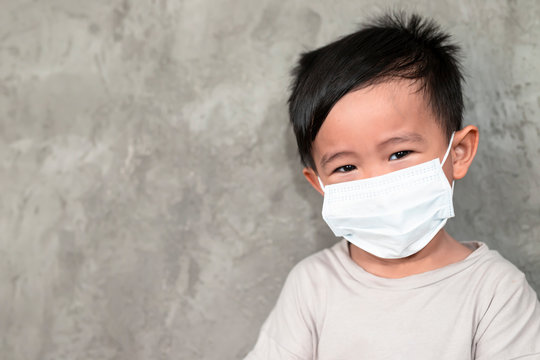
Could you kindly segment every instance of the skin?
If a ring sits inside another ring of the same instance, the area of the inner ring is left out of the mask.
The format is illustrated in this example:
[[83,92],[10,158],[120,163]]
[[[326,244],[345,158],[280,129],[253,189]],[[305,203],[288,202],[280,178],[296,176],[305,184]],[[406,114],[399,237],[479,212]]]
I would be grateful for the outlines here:
[[[303,169],[303,174],[311,185],[320,193],[324,195],[317,179],[318,175],[324,185],[368,178],[385,174],[438,158],[442,161],[449,141],[436,118],[428,106],[422,92],[409,80],[396,80],[370,86],[347,94],[336,103],[325,120],[313,143],[312,154],[317,169],[307,167]],[[436,235],[427,246],[417,253],[403,259],[385,259],[377,257],[349,243],[350,255],[353,261],[367,271],[377,276],[388,278],[400,278],[440,268],[465,259],[472,251],[449,235],[443,228]],[[466,175],[476,153],[479,135],[477,127],[470,125],[455,133],[450,153],[443,167],[444,172],[450,184]]]

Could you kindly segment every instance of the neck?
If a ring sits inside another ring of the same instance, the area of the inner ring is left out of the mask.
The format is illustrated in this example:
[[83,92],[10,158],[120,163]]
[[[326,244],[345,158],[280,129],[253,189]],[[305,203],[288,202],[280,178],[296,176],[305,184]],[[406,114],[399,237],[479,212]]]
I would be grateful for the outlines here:
[[400,278],[437,269],[462,260],[468,256],[472,251],[454,239],[442,228],[431,241],[420,251],[408,257],[399,259],[386,259],[377,257],[349,243],[349,252],[352,260],[368,272],[380,277],[389,278]]

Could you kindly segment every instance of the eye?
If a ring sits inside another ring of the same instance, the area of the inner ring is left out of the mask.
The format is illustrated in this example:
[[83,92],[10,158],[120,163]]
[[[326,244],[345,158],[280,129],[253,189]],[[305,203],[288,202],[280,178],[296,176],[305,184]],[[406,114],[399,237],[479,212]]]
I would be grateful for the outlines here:
[[343,173],[352,171],[356,169],[356,166],[352,165],[346,165],[339,167],[334,170],[333,172],[339,172]]
[[399,151],[395,153],[394,153],[390,156],[389,160],[397,160],[402,158],[406,156],[412,152],[413,151],[407,150],[403,150],[405,151]]

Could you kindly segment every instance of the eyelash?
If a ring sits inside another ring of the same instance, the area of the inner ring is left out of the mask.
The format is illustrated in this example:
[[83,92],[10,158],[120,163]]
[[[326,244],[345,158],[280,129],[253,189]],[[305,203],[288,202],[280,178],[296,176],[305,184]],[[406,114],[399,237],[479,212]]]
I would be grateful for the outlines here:
[[[356,169],[356,166],[352,165],[348,164],[350,165],[345,165],[337,168],[333,171],[334,173],[337,172],[342,172],[344,173],[352,171]],[[344,169],[347,168],[348,168],[348,170]]]
[[[389,159],[390,161],[397,160],[398,160],[410,154],[413,151],[407,150],[402,150],[404,151],[399,151],[395,153],[392,154]],[[394,157],[396,154],[396,159],[392,159],[393,155]],[[402,154],[400,155],[398,157],[398,154]]]

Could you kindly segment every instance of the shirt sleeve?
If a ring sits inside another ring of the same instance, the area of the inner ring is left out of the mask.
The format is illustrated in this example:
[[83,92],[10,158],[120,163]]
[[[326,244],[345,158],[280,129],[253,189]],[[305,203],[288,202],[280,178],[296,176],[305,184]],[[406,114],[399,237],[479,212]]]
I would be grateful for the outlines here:
[[478,326],[475,339],[476,343],[476,353],[474,359],[479,360],[509,360],[513,359],[528,360],[540,360],[540,305],[536,293],[527,282],[524,274],[515,269],[512,274],[499,278],[497,286],[487,309]]
[[316,345],[313,314],[311,308],[314,293],[310,289],[310,281],[299,263],[289,274],[276,304],[262,327],[254,349],[250,352],[244,360],[310,360],[314,358],[314,349]]

